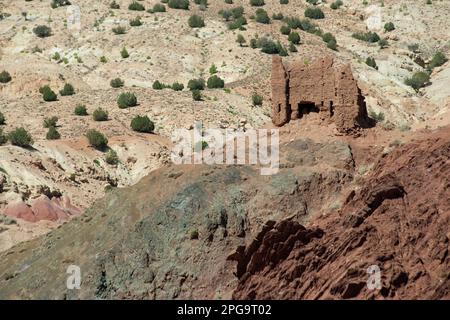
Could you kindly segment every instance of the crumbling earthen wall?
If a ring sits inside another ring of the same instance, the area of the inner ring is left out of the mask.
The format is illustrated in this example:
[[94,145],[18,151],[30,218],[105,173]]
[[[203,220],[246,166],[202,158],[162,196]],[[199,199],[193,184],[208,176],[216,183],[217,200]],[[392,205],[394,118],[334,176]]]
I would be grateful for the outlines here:
[[280,56],[274,56],[272,62],[272,120],[275,125],[281,126],[293,119],[299,119],[305,114],[312,112],[319,112],[323,118],[332,118],[340,132],[349,132],[358,127],[364,127],[368,125],[368,120],[365,102],[357,83],[352,74],[350,66],[336,67],[332,57],[326,57],[308,65],[299,61],[286,68]]

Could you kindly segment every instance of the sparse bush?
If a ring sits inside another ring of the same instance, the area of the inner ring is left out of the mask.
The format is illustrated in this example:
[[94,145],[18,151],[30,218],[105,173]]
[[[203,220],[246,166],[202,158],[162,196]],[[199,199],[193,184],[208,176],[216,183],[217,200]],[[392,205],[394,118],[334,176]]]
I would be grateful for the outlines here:
[[261,6],[265,5],[265,4],[264,0],[250,0],[250,5],[253,6]]
[[211,89],[212,88],[223,88],[224,86],[224,82],[221,78],[216,75],[212,75],[207,81],[207,87]]
[[152,9],[152,10],[154,13],[159,12],[166,12],[166,7],[162,4],[155,4]]
[[124,86],[124,81],[120,78],[115,78],[110,81],[110,86],[113,88],[119,88]]
[[134,93],[128,92],[124,93],[121,93],[118,98],[117,101],[118,106],[122,109],[123,108],[133,107],[137,105],[137,99]]
[[68,96],[73,95],[75,94],[75,90],[73,86],[71,84],[67,83],[66,83],[63,88],[60,92],[61,96]]
[[379,35],[377,33],[368,31],[370,32],[364,33],[358,32],[352,34],[352,37],[359,40],[364,41],[371,43],[374,43],[379,41],[380,39]]
[[389,32],[394,30],[395,28],[395,27],[394,23],[390,22],[387,22],[384,26],[385,31]]
[[100,62],[102,63],[106,63],[107,62],[107,58],[105,56],[101,56],[103,57],[100,57]]
[[297,48],[296,47],[293,43],[290,43],[289,48],[288,48],[290,52],[298,52]]
[[334,2],[330,5],[331,9],[335,10],[340,8],[343,4],[343,1],[342,0],[338,0]]
[[126,33],[126,28],[122,26],[119,26],[112,28],[113,33],[117,35],[121,35]]
[[282,20],[284,17],[282,13],[275,13],[272,15],[272,19],[277,20]]
[[52,0],[51,5],[52,8],[54,9],[58,7],[64,6],[68,6],[72,4],[71,3],[69,0]]
[[178,9],[190,10],[189,9],[189,0],[169,0],[168,3],[169,8]]
[[194,14],[188,19],[188,23],[191,28],[200,28],[205,26],[205,24],[203,18],[199,16]]
[[87,110],[85,105],[77,105],[75,108],[74,113],[75,115],[80,116],[86,116],[88,115]]
[[131,122],[131,126],[132,130],[139,132],[148,133],[152,133],[154,130],[154,123],[147,117],[149,116],[141,116],[137,115],[139,116],[134,117]]
[[370,111],[369,116],[377,122],[383,122],[385,120],[385,116],[384,115],[381,111],[378,113],[377,113],[374,111]]
[[245,17],[242,16],[237,18],[236,19],[228,24],[228,28],[231,30],[240,29],[240,30],[244,30],[243,26],[247,24],[247,19],[246,21]]
[[383,38],[384,39],[380,39],[378,42],[378,44],[381,49],[385,48],[389,45],[388,40]]
[[43,96],[43,100],[47,102],[55,101],[57,100],[57,96],[55,92],[47,85],[40,88],[39,91],[42,95]]
[[441,66],[448,61],[447,57],[441,52],[437,52],[433,57],[428,66],[430,70],[431,70],[437,67]]
[[129,57],[129,54],[126,48],[124,47],[123,47],[120,53],[122,58],[126,59],[127,58]]
[[46,139],[49,140],[55,140],[60,139],[61,135],[60,134],[54,126],[50,126],[48,131],[46,135]]
[[291,43],[295,44],[299,44],[300,42],[300,37],[298,33],[296,32],[291,32],[288,37],[288,39]]
[[93,113],[93,120],[96,121],[107,121],[108,119],[108,112],[104,110],[101,108],[97,108]]
[[183,84],[178,82],[174,82],[171,87],[174,91],[182,91],[184,89],[184,85]]
[[32,145],[33,144],[33,140],[30,134],[22,127],[18,128],[17,128],[8,134],[8,138],[12,145],[18,146],[21,147],[28,147]]
[[323,12],[320,8],[307,8],[304,13],[305,17],[307,17],[313,19],[321,19],[325,18],[325,16]]
[[194,101],[201,101],[202,99],[201,91],[197,89],[193,89],[195,90],[192,90],[192,96]]
[[289,0],[280,0],[280,4],[288,4],[289,2]]
[[6,71],[2,71],[0,74],[0,83],[7,83],[11,81],[12,79],[11,75]]
[[155,90],[160,90],[164,89],[165,86],[158,80],[157,80],[153,82],[152,88]]
[[243,35],[242,34],[238,34],[236,41],[240,46],[241,48],[246,42],[246,41]]
[[263,98],[262,96],[257,94],[258,93],[254,93],[252,96],[252,104],[255,106],[262,106],[263,102]]
[[4,144],[8,141],[8,139],[7,134],[6,136],[3,132],[3,129],[0,128],[0,146]]
[[280,29],[280,32],[285,35],[289,35],[291,33],[291,29],[290,27],[286,25],[282,25]]
[[119,163],[119,159],[117,153],[112,149],[111,149],[106,153],[105,158],[105,162],[110,165],[117,165]]
[[264,24],[268,24],[270,23],[270,19],[267,13],[264,9],[260,8],[256,10],[256,16],[255,18],[256,22],[262,23]]
[[120,5],[114,0],[110,3],[110,8],[113,9],[120,9]]
[[233,0],[225,0],[225,3],[228,4],[233,4]]
[[195,79],[189,80],[188,85],[187,85],[190,90],[204,90],[205,86],[205,82],[204,79],[200,78],[199,79]]
[[33,31],[35,34],[37,36],[41,38],[49,37],[50,36],[52,31],[50,27],[43,25],[39,25],[34,28]]
[[0,114],[0,125],[4,125],[5,123],[5,117],[3,113],[1,111]]
[[408,78],[405,80],[405,84],[412,87],[413,88],[417,91],[428,83],[430,79],[430,77],[428,73],[419,71],[419,72],[414,73],[412,77]]
[[327,47],[332,50],[335,50],[336,52],[337,48],[337,43],[335,39],[330,40],[327,44]]
[[218,71],[216,66],[214,65],[216,64],[212,64],[210,68],[209,67],[209,72],[212,76],[212,74],[216,74]]
[[57,127],[58,117],[54,116],[49,118],[44,119],[44,120],[43,124],[44,128]]
[[144,11],[145,9],[145,7],[143,5],[136,1],[133,1],[128,7],[129,10],[138,11]]
[[139,17],[137,17],[131,20],[130,21],[130,26],[135,27],[140,26],[142,25],[141,18]]
[[90,145],[99,150],[103,150],[107,147],[108,143],[108,139],[100,132],[94,129],[91,129],[87,131],[86,136],[88,140]]
[[191,231],[190,235],[190,239],[193,240],[195,240],[199,238],[199,234],[198,230],[194,230],[192,231]]
[[366,64],[371,67],[377,70],[378,70],[378,67],[374,58],[372,57],[367,57],[366,60]]

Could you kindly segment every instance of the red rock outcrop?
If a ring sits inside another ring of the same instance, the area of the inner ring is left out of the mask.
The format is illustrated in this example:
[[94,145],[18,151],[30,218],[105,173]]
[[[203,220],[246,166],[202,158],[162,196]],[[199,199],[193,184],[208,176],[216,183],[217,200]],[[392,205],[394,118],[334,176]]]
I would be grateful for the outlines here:
[[[350,193],[341,210],[316,218],[307,229],[294,221],[268,222],[256,238],[246,247],[240,247],[229,259],[237,261],[238,286],[232,297],[236,299],[450,299],[450,128],[429,138],[400,147],[379,161],[361,189]],[[370,288],[367,284],[371,279],[367,269],[372,266],[379,268],[380,284],[378,288]]]
[[43,195],[32,202],[31,207],[22,201],[9,204],[5,209],[4,215],[19,218],[26,221],[35,222],[43,220],[54,221],[63,221],[67,220],[72,216],[81,214],[81,210],[70,203],[70,199],[67,197],[58,198],[54,197],[50,200],[47,196]]
[[352,74],[350,65],[336,67],[332,57],[326,57],[308,65],[301,62],[294,63],[286,68],[280,56],[272,56],[272,74],[271,78],[272,94],[272,120],[275,125],[281,126],[294,119],[299,119],[305,114],[312,112],[319,112],[323,119],[330,118],[335,121],[337,129],[343,133],[348,133],[360,127],[367,127],[370,121],[367,115],[365,100]]

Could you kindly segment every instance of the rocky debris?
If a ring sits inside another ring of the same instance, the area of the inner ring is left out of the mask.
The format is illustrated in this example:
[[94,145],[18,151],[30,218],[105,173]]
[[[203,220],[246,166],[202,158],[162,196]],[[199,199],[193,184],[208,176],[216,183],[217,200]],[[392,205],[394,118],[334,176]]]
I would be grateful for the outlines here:
[[333,58],[327,57],[316,61],[309,65],[302,62],[296,62],[286,68],[280,56],[272,56],[272,76],[271,80],[272,92],[272,120],[275,125],[281,126],[293,119],[298,119],[311,112],[319,112],[323,118],[332,119],[336,124],[338,131],[344,133],[349,133],[358,128],[364,128],[372,125],[367,114],[365,99],[352,74],[350,65],[339,67],[335,66]]
[[[24,298],[48,297],[73,299],[78,298],[146,299],[203,298],[229,298],[236,282],[231,265],[225,254],[253,239],[267,220],[282,220],[289,217],[294,221],[304,222],[320,210],[329,197],[335,197],[352,178],[351,153],[345,143],[316,143],[310,140],[300,142],[295,141],[282,149],[282,161],[289,161],[291,165],[280,169],[279,173],[270,179],[260,175],[259,167],[190,165],[165,167],[152,172],[135,186],[110,191],[105,198],[98,200],[94,206],[44,237],[19,245],[13,254],[6,252],[0,256],[0,299],[18,295]],[[66,280],[67,259],[72,259],[84,271],[82,290],[66,291],[64,284]],[[36,261],[28,269],[12,279],[4,280],[4,274],[13,274],[20,268],[26,256]],[[40,268],[43,264],[50,268]]]
[[8,204],[4,211],[5,215],[8,216],[18,218],[30,222],[37,222],[42,220],[55,221],[64,221],[69,219],[72,217],[80,214],[81,210],[70,203],[70,199],[66,196],[49,198],[45,195],[43,195],[33,201],[31,205],[28,205],[22,201]]
[[[295,221],[286,220],[266,225],[252,243],[245,247],[239,247],[229,258],[237,261],[236,274],[240,282],[232,297],[237,299],[450,299],[450,190],[448,182],[450,178],[450,129],[448,128],[426,139],[402,146],[380,160],[360,190],[350,192],[341,210],[316,219],[307,229]],[[374,266],[380,270],[380,286],[374,290],[367,285],[371,275],[367,271]]]

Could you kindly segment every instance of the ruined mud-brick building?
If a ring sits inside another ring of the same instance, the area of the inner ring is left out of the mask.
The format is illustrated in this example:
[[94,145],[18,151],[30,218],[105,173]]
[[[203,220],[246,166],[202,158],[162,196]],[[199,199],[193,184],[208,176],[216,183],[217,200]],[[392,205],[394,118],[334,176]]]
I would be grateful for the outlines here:
[[305,114],[312,112],[318,112],[323,119],[332,119],[340,132],[347,133],[357,128],[368,126],[369,122],[364,98],[351,71],[350,65],[337,67],[332,57],[327,57],[316,61],[309,65],[299,62],[294,63],[289,66],[285,66],[280,56],[272,56],[272,74],[271,78],[272,94],[272,120],[275,125],[281,126],[294,119],[299,119]]

